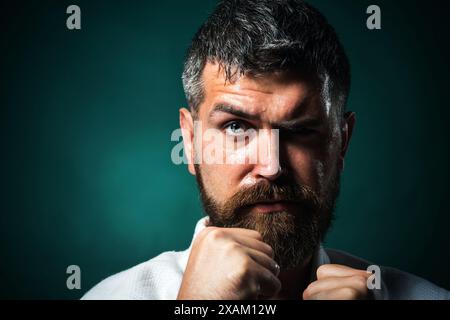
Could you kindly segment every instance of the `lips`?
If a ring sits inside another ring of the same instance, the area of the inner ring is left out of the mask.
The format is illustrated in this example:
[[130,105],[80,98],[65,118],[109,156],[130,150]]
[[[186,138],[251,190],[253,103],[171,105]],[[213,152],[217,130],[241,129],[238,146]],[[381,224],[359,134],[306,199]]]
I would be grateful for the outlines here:
[[297,204],[293,202],[285,201],[275,201],[271,202],[263,202],[255,203],[249,206],[250,210],[259,213],[267,213],[285,211],[290,211],[294,210],[297,206]]

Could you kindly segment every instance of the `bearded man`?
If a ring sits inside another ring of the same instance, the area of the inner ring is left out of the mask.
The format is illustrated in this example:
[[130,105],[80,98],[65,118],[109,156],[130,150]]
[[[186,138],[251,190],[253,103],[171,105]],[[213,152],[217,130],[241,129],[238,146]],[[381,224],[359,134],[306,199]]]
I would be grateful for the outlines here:
[[[450,298],[447,291],[413,275],[388,267],[369,268],[371,263],[343,252],[323,248],[321,244],[331,224],[345,158],[355,123],[355,113],[345,110],[350,84],[350,64],[336,33],[321,13],[304,1],[296,0],[224,0],[218,4],[215,10],[194,36],[186,57],[182,78],[188,106],[180,110],[180,123],[189,172],[196,178],[206,216],[198,222],[190,248],[182,252],[166,252],[142,264],[104,280],[85,295],[85,299],[443,299]],[[204,136],[209,129],[214,131],[214,162],[203,153],[213,143]],[[265,156],[248,161],[263,148]]]

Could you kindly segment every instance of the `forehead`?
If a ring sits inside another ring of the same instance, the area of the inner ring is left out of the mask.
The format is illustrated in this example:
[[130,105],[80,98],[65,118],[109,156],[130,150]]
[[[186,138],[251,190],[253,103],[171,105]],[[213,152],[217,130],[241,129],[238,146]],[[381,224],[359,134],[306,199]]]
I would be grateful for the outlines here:
[[299,113],[305,113],[318,116],[323,112],[322,107],[320,91],[309,83],[295,76],[285,73],[274,73],[255,76],[243,75],[232,81],[226,81],[224,70],[215,63],[206,63],[202,76],[204,93],[204,100],[200,108],[200,113],[208,113],[217,104],[224,103],[244,109],[248,112],[261,115],[263,117],[281,119],[294,117]]

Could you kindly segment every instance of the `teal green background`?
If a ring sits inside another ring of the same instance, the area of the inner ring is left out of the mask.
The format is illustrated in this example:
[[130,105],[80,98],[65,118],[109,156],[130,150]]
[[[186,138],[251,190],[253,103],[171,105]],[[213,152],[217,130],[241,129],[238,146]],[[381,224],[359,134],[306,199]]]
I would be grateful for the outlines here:
[[[214,6],[215,1],[197,1],[12,1],[2,5],[0,54],[1,106],[0,298],[70,299],[79,297],[103,278],[147,260],[163,251],[184,249],[189,245],[195,223],[202,215],[195,182],[184,167],[171,163],[171,132],[178,127],[178,108],[186,104],[180,78],[185,51],[193,34]],[[357,124],[347,159],[335,224],[327,239],[326,246],[342,249],[380,264],[393,266],[419,275],[449,289],[450,237],[448,230],[450,223],[448,192],[450,149],[448,141],[449,102],[448,29],[447,25],[448,1],[376,1],[382,10],[382,30],[370,31],[366,28],[366,9],[373,1],[312,0],[336,28],[349,55],[353,71],[353,82],[348,108],[357,112]],[[71,4],[80,5],[82,14],[82,30],[70,32],[66,27],[66,7]],[[73,264],[80,265],[82,272],[82,289],[70,291],[66,287],[66,267]]]

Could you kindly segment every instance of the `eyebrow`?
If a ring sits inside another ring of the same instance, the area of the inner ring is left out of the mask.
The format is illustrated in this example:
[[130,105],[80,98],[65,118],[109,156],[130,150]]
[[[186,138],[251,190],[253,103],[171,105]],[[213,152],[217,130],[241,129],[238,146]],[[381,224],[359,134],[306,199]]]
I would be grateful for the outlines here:
[[311,117],[307,117],[305,118],[297,119],[285,121],[275,124],[274,125],[275,128],[288,130],[293,131],[300,128],[311,127],[318,127],[322,125],[322,121],[320,119]]
[[[280,123],[271,123],[272,126],[279,129],[291,130],[295,130],[299,128],[306,127],[316,127],[320,126],[323,122],[319,119],[314,117],[304,117],[301,118],[279,122]],[[252,120],[257,120],[260,118],[259,114],[254,114],[246,112],[239,108],[231,105],[221,103],[216,105],[210,113],[209,117],[211,118],[216,113],[221,112],[231,114],[241,118]]]
[[228,113],[242,118],[251,120],[255,120],[259,119],[259,115],[258,114],[254,114],[248,113],[244,111],[237,107],[229,105],[223,104],[217,104],[213,109],[210,114],[211,118],[215,113],[219,112]]

